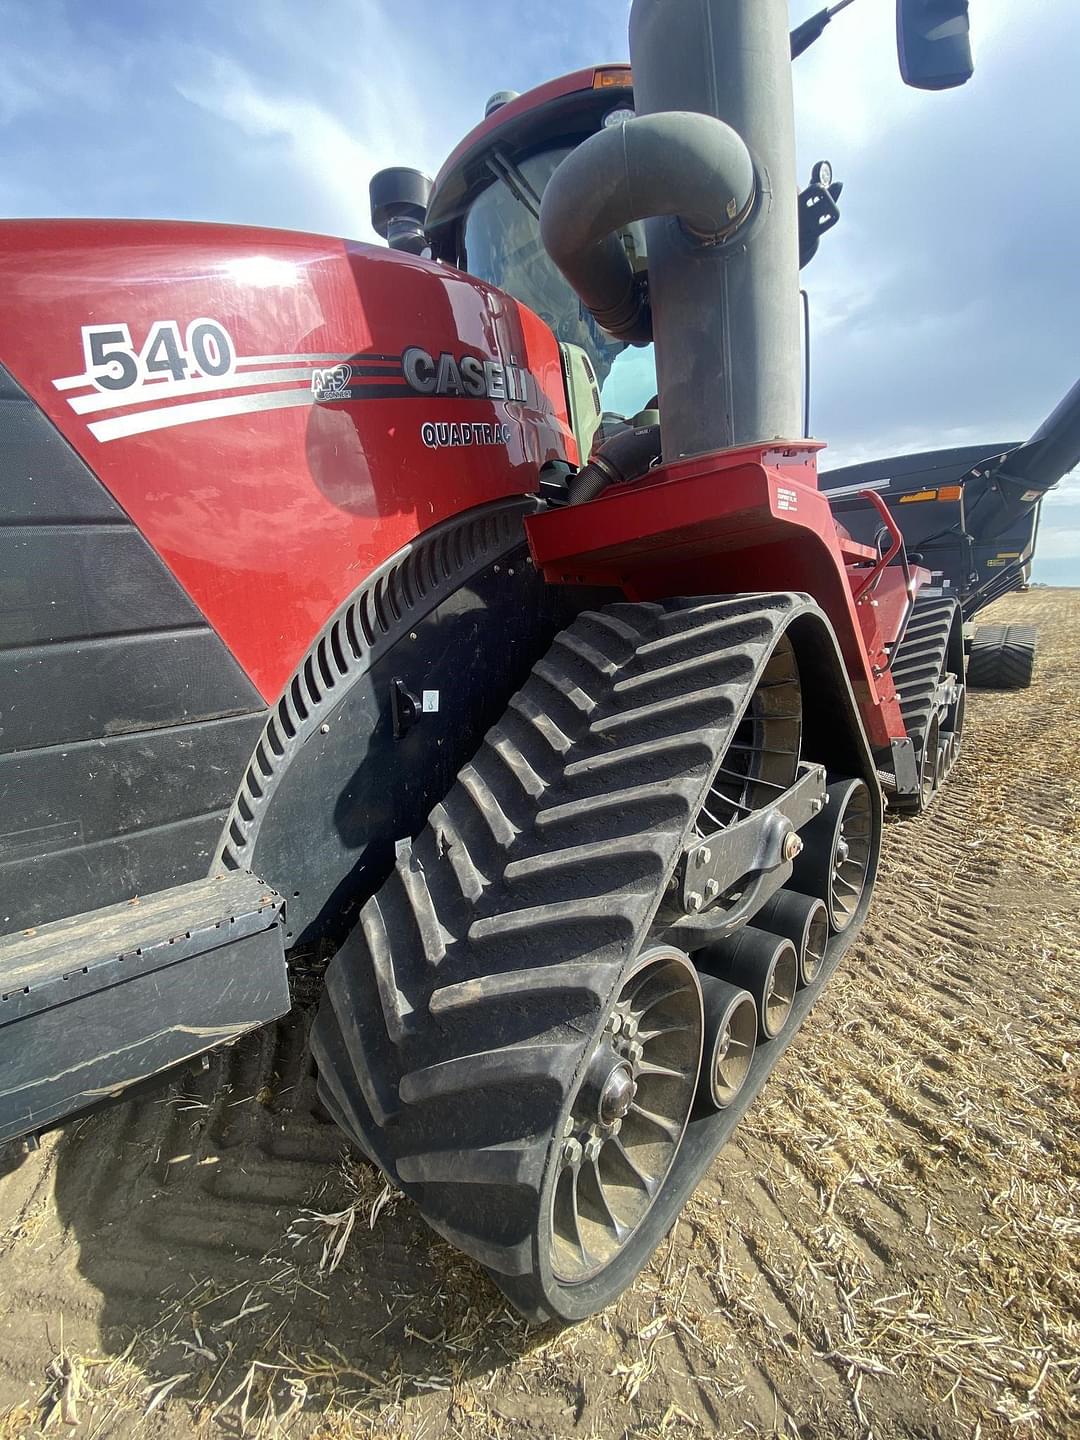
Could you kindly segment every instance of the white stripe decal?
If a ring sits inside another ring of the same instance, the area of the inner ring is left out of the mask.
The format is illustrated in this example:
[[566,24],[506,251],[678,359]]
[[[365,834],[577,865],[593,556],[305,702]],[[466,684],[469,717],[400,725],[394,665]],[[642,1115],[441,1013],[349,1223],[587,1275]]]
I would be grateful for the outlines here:
[[356,352],[351,353],[268,355],[238,357],[236,361],[237,366],[310,362],[325,363],[335,361],[342,361],[352,358]]
[[890,478],[882,479],[870,482],[863,482],[835,488],[828,488],[828,473],[821,475],[821,493],[829,499],[835,499],[857,494],[866,490],[876,491],[888,489],[892,482]]
[[[337,353],[327,354],[303,354],[244,356],[236,357],[236,367],[269,364],[323,363],[341,361],[353,358],[350,354]],[[93,385],[93,377],[88,374],[81,374],[54,379],[52,383],[57,390],[64,391]]]
[[255,371],[218,377],[201,377],[193,379],[163,381],[134,386],[122,391],[104,391],[76,397],[67,402],[74,411],[81,414],[105,410],[114,410],[176,397],[209,393],[231,389],[252,388],[279,383],[310,380],[311,370],[295,368],[289,369]]
[[250,412],[312,405],[313,399],[310,385],[301,388],[188,402],[179,405],[120,416],[92,423],[87,428],[102,443],[132,435]]

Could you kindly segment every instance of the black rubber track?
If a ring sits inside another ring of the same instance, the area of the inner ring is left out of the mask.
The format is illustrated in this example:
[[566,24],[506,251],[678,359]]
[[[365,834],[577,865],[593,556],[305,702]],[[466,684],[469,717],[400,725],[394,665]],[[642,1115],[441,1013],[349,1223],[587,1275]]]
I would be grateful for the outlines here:
[[1032,680],[1036,655],[1037,631],[1035,626],[1027,624],[982,625],[976,629],[968,659],[967,676],[968,684],[974,688],[1006,690],[1028,688]]
[[[949,640],[956,618],[958,607],[955,598],[920,594],[916,599],[908,626],[893,661],[891,670],[907,732],[913,742],[920,776],[925,762],[924,742],[933,712],[936,691],[946,672]],[[919,813],[924,807],[921,795],[892,794],[889,799],[895,808],[905,813]],[[964,677],[960,674],[955,677],[962,685]]]
[[[541,1195],[551,1145],[561,1143],[563,1116],[619,980],[643,943],[670,875],[751,692],[788,622],[813,606],[805,597],[784,594],[618,606],[583,614],[554,642],[414,843],[400,842],[395,872],[362,911],[359,923],[328,969],[326,994],[312,1035],[324,1103],[346,1131],[414,1200],[432,1227],[483,1264],[523,1313],[537,1318],[570,1314],[545,1258],[546,1193]],[[594,1290],[588,1309],[608,1303],[647,1258],[647,1249],[607,1296]]]

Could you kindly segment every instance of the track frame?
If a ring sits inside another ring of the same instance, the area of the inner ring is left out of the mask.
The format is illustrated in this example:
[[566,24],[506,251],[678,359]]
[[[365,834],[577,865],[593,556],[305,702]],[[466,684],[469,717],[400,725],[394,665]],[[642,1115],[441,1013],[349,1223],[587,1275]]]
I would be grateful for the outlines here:
[[[530,1319],[579,1319],[608,1303],[637,1273],[746,1105],[693,1120],[660,1194],[630,1245],[594,1279],[563,1285],[549,1268],[540,1218],[549,1213],[564,1122],[627,972],[649,945],[664,944],[667,921],[657,913],[687,845],[697,844],[694,823],[757,684],[783,637],[790,637],[815,708],[804,730],[805,753],[831,773],[864,779],[878,806],[870,870],[871,885],[880,841],[880,793],[852,691],[827,618],[806,595],[780,593],[676,600],[586,612],[560,637],[506,714],[529,715],[538,735],[555,738],[554,781],[537,786],[536,757],[515,750],[525,732],[498,724],[418,841],[401,843],[394,875],[366,907],[356,931],[327,971],[327,994],[313,1037],[326,1105],[347,1131],[415,1200],[433,1228],[485,1265],[517,1308]],[[833,942],[814,984],[798,994],[790,1026],[757,1057],[744,1103],[759,1089],[846,946]],[[568,742],[534,706],[538,694],[579,738]],[[659,719],[671,739],[667,752],[640,743]],[[609,659],[595,649],[600,618],[616,648]],[[607,699],[587,705],[588,673]],[[869,884],[855,919],[860,923],[869,899]],[[601,869],[580,876],[586,858]],[[674,760],[689,745],[695,758]]]

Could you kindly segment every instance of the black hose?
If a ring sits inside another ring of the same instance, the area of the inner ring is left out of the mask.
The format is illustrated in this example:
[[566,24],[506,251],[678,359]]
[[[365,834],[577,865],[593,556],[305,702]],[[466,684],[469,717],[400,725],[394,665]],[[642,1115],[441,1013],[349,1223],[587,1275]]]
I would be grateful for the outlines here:
[[639,478],[661,457],[660,425],[650,425],[621,431],[603,443],[587,463],[570,481],[568,496],[570,505],[582,504],[594,499],[610,485],[624,483]]

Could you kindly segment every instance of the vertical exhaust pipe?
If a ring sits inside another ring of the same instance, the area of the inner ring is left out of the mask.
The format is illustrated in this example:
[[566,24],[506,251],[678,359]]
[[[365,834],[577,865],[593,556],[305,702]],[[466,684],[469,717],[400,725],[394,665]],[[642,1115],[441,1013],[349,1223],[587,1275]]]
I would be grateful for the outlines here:
[[696,244],[672,215],[647,220],[649,287],[665,460],[801,434],[801,370],[795,146],[787,0],[635,0],[630,17],[630,48],[637,115],[690,110],[719,119],[732,128],[748,146],[756,176],[755,212],[730,240],[711,245]]

